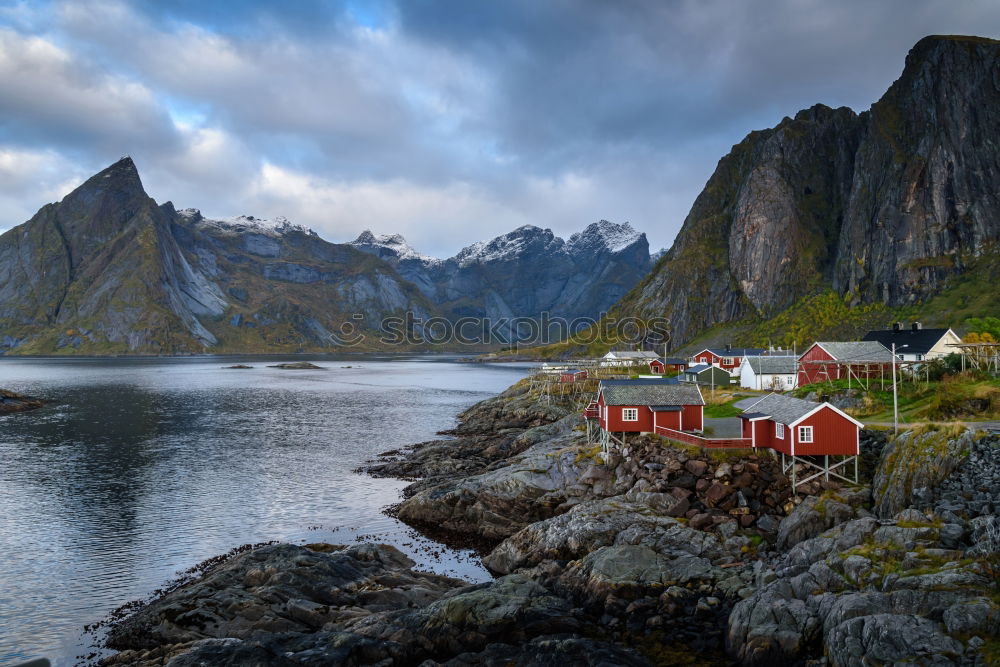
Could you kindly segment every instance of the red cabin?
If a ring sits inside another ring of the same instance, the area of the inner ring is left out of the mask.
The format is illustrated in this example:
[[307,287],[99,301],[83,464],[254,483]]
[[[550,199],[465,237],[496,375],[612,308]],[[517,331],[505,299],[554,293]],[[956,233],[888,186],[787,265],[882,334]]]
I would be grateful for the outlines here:
[[787,455],[800,457],[821,455],[856,456],[859,452],[859,434],[864,425],[829,403],[818,403],[772,393],[753,404],[740,416],[742,424],[742,437],[751,439],[753,447],[773,449]]
[[599,426],[605,431],[631,433],[653,432],[659,427],[682,431],[701,431],[703,427],[703,412],[704,400],[698,387],[690,384],[681,384],[659,380],[640,380],[605,380],[600,383],[597,401]]
[[873,341],[861,341],[859,342],[816,342],[799,357],[798,386],[843,378],[853,375],[856,378],[877,378],[890,373],[893,360],[891,351],[879,342]]
[[687,368],[687,363],[684,359],[676,358],[667,358],[663,359],[654,359],[649,362],[650,373],[662,375],[666,373],[671,372],[679,374]]
[[728,345],[724,348],[706,348],[692,356],[693,364],[702,364],[718,366],[726,370],[731,374],[737,373],[744,356],[759,356],[765,352],[760,348],[736,348]]
[[588,377],[588,373],[586,370],[571,369],[560,372],[560,383],[571,383],[586,380]]

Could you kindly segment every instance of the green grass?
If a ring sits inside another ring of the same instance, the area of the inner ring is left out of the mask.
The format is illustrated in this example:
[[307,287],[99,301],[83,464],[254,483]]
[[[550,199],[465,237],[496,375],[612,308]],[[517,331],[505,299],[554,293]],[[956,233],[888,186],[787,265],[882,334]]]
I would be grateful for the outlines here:
[[713,405],[706,405],[704,408],[704,416],[708,418],[723,418],[736,417],[743,413],[733,405],[735,400],[726,403]]

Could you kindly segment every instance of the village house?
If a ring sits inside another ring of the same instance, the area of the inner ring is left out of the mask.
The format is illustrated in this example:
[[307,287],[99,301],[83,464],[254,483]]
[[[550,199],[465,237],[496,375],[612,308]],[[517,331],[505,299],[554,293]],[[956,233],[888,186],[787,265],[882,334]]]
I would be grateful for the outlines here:
[[720,367],[724,369],[732,375],[737,375],[743,358],[747,356],[759,356],[766,352],[760,348],[735,348],[728,344],[723,348],[706,348],[692,356],[690,364],[701,364]]
[[653,433],[658,427],[684,431],[701,431],[703,427],[703,412],[704,400],[698,387],[659,380],[638,379],[634,380],[601,380],[595,407],[599,427],[608,432],[635,433]]
[[718,366],[703,364],[699,364],[687,368],[679,378],[681,382],[708,386],[727,387],[731,385],[732,377],[728,371]]
[[583,381],[588,378],[588,373],[586,370],[574,369],[567,369],[560,372],[560,383],[571,383]]
[[797,386],[797,358],[793,356],[746,356],[743,360],[739,370],[740,386],[748,389],[782,391],[793,389]]
[[891,367],[894,362],[892,353],[882,343],[875,341],[858,341],[856,342],[817,342],[810,346],[798,359],[798,386],[849,377],[870,379],[891,376]]
[[869,331],[861,340],[877,342],[889,349],[895,344],[897,357],[903,361],[917,362],[939,358],[958,351],[953,345],[961,343],[961,339],[953,330],[938,328],[926,329],[918,322],[913,322],[909,328],[904,327],[902,323],[896,322],[891,330],[879,330]]
[[649,361],[649,368],[651,373],[662,375],[668,372],[681,373],[687,368],[687,360],[679,358],[657,358]]
[[642,350],[636,351],[609,351],[601,360],[601,366],[616,366],[646,365],[651,361],[659,358],[655,352]]
[[743,438],[750,438],[754,448],[770,448],[790,456],[841,455],[858,455],[860,429],[865,425],[829,403],[818,403],[785,395],[771,393],[749,406],[741,416]]

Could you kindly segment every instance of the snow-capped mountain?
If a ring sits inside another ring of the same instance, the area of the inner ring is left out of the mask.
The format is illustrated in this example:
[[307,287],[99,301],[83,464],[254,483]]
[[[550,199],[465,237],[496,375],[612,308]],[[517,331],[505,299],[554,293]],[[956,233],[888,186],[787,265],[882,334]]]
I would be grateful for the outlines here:
[[627,223],[622,224],[601,220],[564,240],[549,229],[526,225],[492,239],[471,244],[449,259],[431,258],[416,251],[398,234],[378,235],[366,230],[350,245],[388,261],[405,278],[415,284],[425,296],[452,314],[494,318],[537,317],[544,312],[562,318],[595,317],[605,311],[642,278],[650,267],[648,244],[644,235]]

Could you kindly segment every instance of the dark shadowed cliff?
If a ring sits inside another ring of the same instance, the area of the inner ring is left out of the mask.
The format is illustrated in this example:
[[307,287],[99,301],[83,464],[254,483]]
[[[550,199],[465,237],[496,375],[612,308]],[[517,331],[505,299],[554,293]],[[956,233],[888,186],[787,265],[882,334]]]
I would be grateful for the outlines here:
[[772,129],[752,132],[725,156],[693,205],[674,244],[649,275],[615,309],[620,315],[669,316],[674,324],[674,342],[681,343],[718,324],[767,319],[813,295],[831,289],[850,307],[881,302],[889,308],[905,307],[938,293],[982,258],[995,252],[1000,224],[1000,41],[971,37],[935,36],[922,39],[908,54],[903,74],[870,110],[862,113],[818,105],[785,119]]

